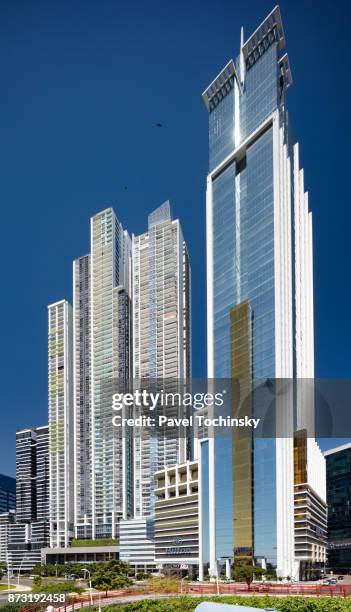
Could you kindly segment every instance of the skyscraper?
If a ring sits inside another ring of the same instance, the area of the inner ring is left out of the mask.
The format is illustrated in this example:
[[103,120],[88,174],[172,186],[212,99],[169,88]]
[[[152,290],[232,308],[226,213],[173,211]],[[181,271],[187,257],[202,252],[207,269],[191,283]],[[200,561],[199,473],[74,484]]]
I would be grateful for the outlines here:
[[16,482],[14,478],[10,477],[0,474],[0,514],[6,512],[10,510],[15,509],[16,503]]
[[35,564],[41,561],[41,548],[48,546],[49,536],[49,433],[48,426],[27,428],[16,432],[16,493],[17,497],[16,514],[1,515],[0,528],[3,545],[7,547],[7,558],[11,571],[26,571],[32,569]]
[[14,509],[9,511],[0,513],[0,561],[7,563],[8,559],[8,553],[9,531],[9,526],[14,523],[15,519],[15,513]]
[[344,573],[349,573],[351,564],[351,510],[350,506],[351,492],[351,443],[349,443],[329,450],[324,453],[326,461],[327,473],[327,493],[328,515],[328,567],[335,572]]
[[39,520],[48,520],[49,510],[49,463],[48,440],[48,426],[43,426],[24,429],[16,432],[16,494],[17,498],[16,511],[16,522],[23,523]]
[[73,261],[73,309],[74,383],[74,425],[75,429],[74,438],[75,442],[74,449],[75,506],[74,512],[75,516],[75,533],[76,537],[90,538],[92,534],[91,520],[92,514],[92,445],[91,388],[91,314],[90,306],[91,300],[91,283],[90,254]]
[[72,356],[72,307],[65,299],[48,306],[48,371],[49,393],[49,462],[50,484],[49,503],[50,525],[50,543],[51,547],[68,546],[69,540],[73,532],[73,492],[74,488],[73,475],[73,379]]
[[136,431],[127,433],[112,424],[112,396],[117,386],[120,392],[130,387],[132,379],[187,380],[190,375],[190,270],[187,250],[178,220],[172,220],[168,201],[149,216],[148,232],[131,240],[110,207],[91,217],[91,251],[73,262],[73,313],[66,300],[49,306],[49,382],[51,547],[67,547],[74,534],[77,539],[114,539],[119,536],[120,521],[152,515],[153,468],[184,459],[188,452],[188,442],[176,431],[167,440],[165,435],[159,435],[156,447],[141,438]]
[[[191,374],[190,339],[190,269],[188,252],[179,220],[172,220],[170,203],[167,201],[148,216],[148,231],[138,236],[133,236],[133,379],[152,382],[159,381],[164,387],[169,380],[169,385],[176,385],[178,380],[188,380]],[[187,439],[177,431],[170,432],[169,427],[167,432],[158,432],[155,437],[151,432],[140,430],[140,435],[134,436],[134,517],[153,515],[154,510],[154,472],[168,465],[186,461],[188,452]]]
[[74,261],[73,303],[74,313],[74,356],[75,496],[75,532],[77,538],[109,538],[118,535],[120,519],[129,515],[131,511],[130,484],[124,468],[128,452],[121,431],[112,426],[111,401],[113,381],[117,379],[127,381],[131,374],[130,295],[131,242],[127,232],[123,229],[111,207],[95,215],[91,220],[91,253]]
[[[249,390],[258,379],[314,377],[312,239],[312,220],[304,185],[304,174],[299,165],[299,147],[291,141],[286,104],[286,91],[293,81],[287,53],[283,53],[285,40],[279,7],[275,8],[245,42],[242,30],[239,56],[234,60],[230,60],[202,94],[209,116],[209,169],[206,200],[207,244],[208,378],[239,378]],[[209,487],[209,502],[203,504],[202,528],[203,532],[202,562],[214,575],[218,564],[233,556],[236,562],[255,562],[276,571],[281,576],[298,576],[299,563],[294,550],[294,485],[293,436],[273,439],[252,439],[235,436],[225,442],[214,437],[201,442],[202,483]],[[306,419],[301,406],[297,406],[299,427],[306,427]]]

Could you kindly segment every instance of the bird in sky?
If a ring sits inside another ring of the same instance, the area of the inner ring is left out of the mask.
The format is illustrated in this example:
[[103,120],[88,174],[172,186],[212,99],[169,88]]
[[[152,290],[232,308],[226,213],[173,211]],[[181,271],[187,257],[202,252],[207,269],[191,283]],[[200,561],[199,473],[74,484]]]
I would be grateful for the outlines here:
[[158,122],[156,122],[155,125],[157,127],[162,127],[162,124]]

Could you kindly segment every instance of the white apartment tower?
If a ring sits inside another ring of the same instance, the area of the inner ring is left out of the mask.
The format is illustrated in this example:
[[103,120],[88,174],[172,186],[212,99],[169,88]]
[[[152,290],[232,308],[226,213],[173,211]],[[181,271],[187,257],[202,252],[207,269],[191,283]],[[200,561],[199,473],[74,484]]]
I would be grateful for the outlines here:
[[120,391],[129,388],[132,379],[188,380],[190,376],[190,270],[187,250],[179,222],[171,217],[170,206],[168,201],[149,216],[148,231],[132,241],[118,220],[112,208],[105,209],[91,218],[91,252],[73,261],[73,315],[67,302],[63,301],[49,306],[49,386],[51,547],[67,546],[71,537],[82,539],[105,539],[118,537],[120,520],[152,515],[153,472],[161,467],[186,460],[189,444],[176,431],[168,438],[159,435],[156,449],[134,431],[133,436],[112,425],[112,395],[116,388]]
[[[188,253],[179,220],[172,219],[170,203],[167,201],[148,216],[148,231],[138,236],[133,237],[133,377],[136,385],[140,381],[160,384],[169,389],[180,381],[188,380],[191,374],[190,351],[190,269]],[[156,439],[148,432],[144,430],[134,437],[134,517],[152,516],[154,500],[153,492],[155,472],[165,466],[183,462],[187,459],[188,448],[186,439],[177,431],[157,434]]]
[[73,270],[74,321],[73,325],[74,347],[74,421],[75,453],[75,537],[97,539],[114,538],[118,533],[119,520],[128,516],[131,510],[129,471],[126,477],[124,466],[128,464],[128,451],[121,432],[112,425],[111,397],[115,380],[126,381],[130,378],[130,289],[131,243],[128,233],[124,231],[111,207],[93,216],[91,220],[91,253],[74,261]]
[[48,351],[49,417],[49,474],[50,484],[49,493],[50,547],[68,546],[70,536],[73,529],[73,493],[74,489],[73,452],[73,385],[72,352],[72,307],[65,299],[48,306]]

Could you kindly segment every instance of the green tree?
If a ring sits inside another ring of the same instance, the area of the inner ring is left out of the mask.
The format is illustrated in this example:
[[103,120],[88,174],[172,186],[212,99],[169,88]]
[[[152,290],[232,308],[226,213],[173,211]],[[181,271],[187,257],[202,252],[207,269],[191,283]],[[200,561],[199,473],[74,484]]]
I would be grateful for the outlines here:
[[100,591],[105,591],[106,595],[109,590],[113,590],[122,588],[131,584],[131,580],[125,575],[115,573],[115,571],[110,569],[107,571],[103,568],[98,568],[100,569],[91,574],[91,580],[92,586],[96,589]]
[[4,575],[7,571],[7,567],[6,562],[2,561],[0,563],[0,580],[2,579]]
[[235,580],[241,581],[245,581],[249,588],[255,577],[262,577],[267,571],[261,567],[256,566],[247,564],[249,565],[238,565],[234,566],[233,571],[233,576]]

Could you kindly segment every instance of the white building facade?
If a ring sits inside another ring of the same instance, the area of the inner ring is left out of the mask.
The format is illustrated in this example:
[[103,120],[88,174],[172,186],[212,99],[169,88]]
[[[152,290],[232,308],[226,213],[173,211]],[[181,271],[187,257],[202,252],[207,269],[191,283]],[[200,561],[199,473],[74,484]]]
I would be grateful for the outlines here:
[[[185,381],[191,377],[190,344],[190,267],[188,253],[179,220],[173,220],[168,200],[148,217],[148,231],[140,236],[133,236],[133,377],[135,384],[139,381],[143,384],[148,381],[170,391],[176,390],[180,380]],[[189,450],[187,439],[177,431],[166,431],[155,436],[150,432],[141,429],[134,438],[134,518],[154,515],[154,475],[156,470],[185,461]]]
[[49,493],[50,541],[51,546],[67,546],[73,533],[74,472],[73,457],[74,440],[73,435],[73,366],[72,343],[72,307],[65,299],[48,306],[48,373],[49,395],[49,480],[50,484]]

